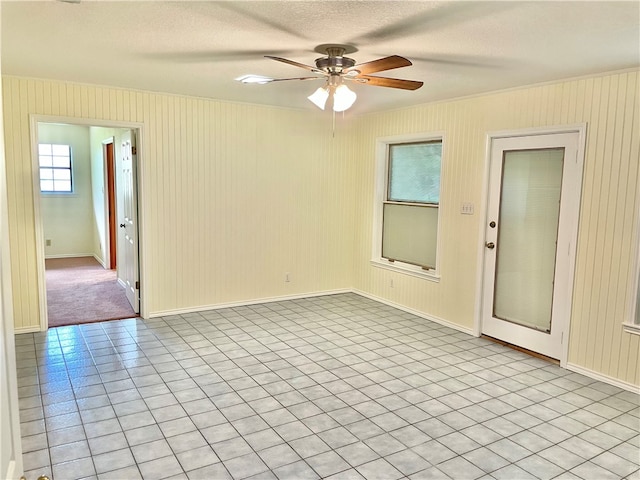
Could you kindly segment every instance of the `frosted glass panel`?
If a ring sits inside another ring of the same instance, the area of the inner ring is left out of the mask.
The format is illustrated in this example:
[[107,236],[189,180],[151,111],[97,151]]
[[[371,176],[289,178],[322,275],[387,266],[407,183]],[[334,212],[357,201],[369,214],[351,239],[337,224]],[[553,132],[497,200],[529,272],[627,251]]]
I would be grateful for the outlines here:
[[439,204],[440,174],[440,169],[442,150],[442,141],[420,143],[391,145],[389,155],[389,185],[388,200],[400,202],[423,203]]
[[384,220],[382,257],[425,267],[435,268],[436,258],[438,211],[438,207],[428,207],[391,204],[384,204]]
[[497,258],[494,301],[494,316],[499,318],[543,331],[550,332],[559,212],[564,148],[504,152],[501,195],[498,229]]

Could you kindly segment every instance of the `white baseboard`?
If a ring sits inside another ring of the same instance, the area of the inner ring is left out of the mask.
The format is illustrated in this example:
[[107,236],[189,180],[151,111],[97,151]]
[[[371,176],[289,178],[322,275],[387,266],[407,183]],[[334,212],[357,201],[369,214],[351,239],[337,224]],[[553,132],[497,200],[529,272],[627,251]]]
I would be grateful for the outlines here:
[[109,269],[106,265],[105,261],[97,256],[96,254],[92,254],[93,258],[104,268],[108,270]]
[[592,370],[571,363],[567,363],[565,368],[569,370],[608,384],[618,387],[636,394],[640,394],[640,386],[614,378]]
[[93,253],[78,253],[76,254],[67,254],[49,255],[45,255],[45,259],[70,258],[93,257],[99,261],[95,256]]
[[290,295],[264,298],[202,306],[153,312],[149,314],[149,318],[153,318],[191,313],[228,308],[290,300],[346,293],[353,293],[371,299],[425,319],[473,336],[473,329],[461,326],[451,322],[387,300],[356,289],[339,289],[335,290],[331,290]]
[[44,259],[50,259],[73,258],[78,258],[93,257],[103,268],[107,268],[105,263],[103,259],[99,258],[97,254],[91,253],[84,253],[80,254],[68,254],[50,255],[46,255]]
[[[149,313],[149,318],[153,318],[229,308],[291,300],[347,293],[353,293],[412,314],[425,319],[475,337],[473,328],[464,327],[441,318],[434,316],[365,292],[357,289],[339,289],[273,297],[267,297],[242,301],[217,304],[153,312]],[[634,393],[640,394],[640,386],[629,383],[571,363],[566,363],[566,369],[615,386]],[[39,326],[15,327],[15,334],[40,332]],[[118,278],[119,284],[125,287],[124,282]],[[60,257],[46,257],[50,258],[62,258]]]
[[431,315],[426,314],[422,312],[388,300],[362,291],[355,289],[351,292],[390,306],[425,319],[459,331],[475,337],[473,328],[464,327],[444,319]]
[[269,297],[242,301],[217,304],[194,307],[153,312],[149,314],[149,318],[153,318],[199,312],[213,310],[245,306],[264,303],[268,303],[314,297],[347,293],[353,293],[352,289],[340,289],[336,290],[330,290],[318,292],[305,293],[273,297]]
[[21,327],[14,327],[14,332],[17,336],[17,334],[41,332],[40,325],[31,325],[33,326]]

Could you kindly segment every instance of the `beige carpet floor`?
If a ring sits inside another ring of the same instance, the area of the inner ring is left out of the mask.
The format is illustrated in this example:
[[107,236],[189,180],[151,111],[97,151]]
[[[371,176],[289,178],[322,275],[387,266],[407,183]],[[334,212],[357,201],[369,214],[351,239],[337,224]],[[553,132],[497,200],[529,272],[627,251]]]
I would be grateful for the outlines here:
[[72,258],[46,259],[46,268],[47,303],[49,327],[68,325],[115,319],[130,318],[136,316],[126,297],[124,288],[117,284],[116,271],[105,269],[92,257],[77,257]]

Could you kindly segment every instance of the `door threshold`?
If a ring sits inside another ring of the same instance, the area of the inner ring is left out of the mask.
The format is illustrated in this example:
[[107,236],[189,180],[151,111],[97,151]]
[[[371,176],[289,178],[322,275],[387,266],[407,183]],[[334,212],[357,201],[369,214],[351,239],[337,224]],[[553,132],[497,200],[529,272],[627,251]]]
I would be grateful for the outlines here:
[[560,361],[551,357],[546,356],[537,352],[515,345],[493,337],[488,336],[483,334],[481,338],[485,339],[512,349],[526,354],[531,356],[548,362],[560,366]]

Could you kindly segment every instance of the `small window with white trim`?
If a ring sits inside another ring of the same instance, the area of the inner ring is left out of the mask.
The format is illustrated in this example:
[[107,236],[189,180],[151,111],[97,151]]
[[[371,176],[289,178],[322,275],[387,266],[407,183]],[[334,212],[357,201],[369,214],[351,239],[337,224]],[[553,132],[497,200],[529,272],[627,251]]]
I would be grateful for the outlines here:
[[376,202],[373,262],[377,265],[421,276],[437,278],[437,255],[443,137],[413,136],[382,139],[378,141],[377,197]]
[[73,193],[71,150],[70,145],[50,144],[38,144],[39,162],[40,189],[42,193]]

